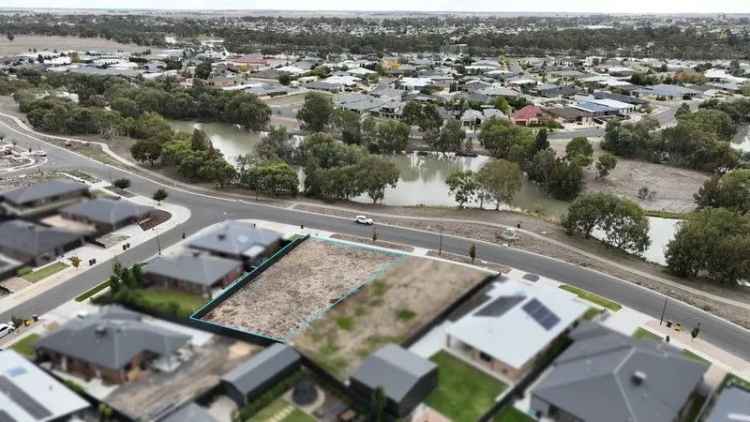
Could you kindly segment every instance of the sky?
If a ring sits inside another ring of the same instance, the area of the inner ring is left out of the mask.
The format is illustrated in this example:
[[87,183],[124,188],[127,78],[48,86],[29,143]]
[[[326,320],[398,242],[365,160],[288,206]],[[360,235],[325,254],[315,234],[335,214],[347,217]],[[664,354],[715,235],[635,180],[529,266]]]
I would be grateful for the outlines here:
[[137,0],[2,0],[0,7],[48,8],[122,8],[145,9],[218,9],[348,10],[413,11],[513,12],[610,13],[750,13],[750,0],[544,0],[523,1],[515,0],[191,0],[171,1]]

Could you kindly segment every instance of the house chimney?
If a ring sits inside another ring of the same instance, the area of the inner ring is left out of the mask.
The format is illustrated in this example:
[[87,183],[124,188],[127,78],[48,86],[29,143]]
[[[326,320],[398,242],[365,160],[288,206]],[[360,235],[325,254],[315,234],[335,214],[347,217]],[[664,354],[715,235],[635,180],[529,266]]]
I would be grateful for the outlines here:
[[107,332],[107,330],[105,326],[103,325],[98,325],[95,329],[95,334],[97,338],[101,338],[105,336]]
[[644,371],[636,370],[631,377],[631,381],[633,385],[638,386],[642,385],[646,380],[647,376]]
[[201,253],[198,251],[193,251],[193,257],[196,258],[200,257]]
[[218,239],[221,240],[225,240],[226,238],[226,234],[224,233],[219,233],[218,235]]

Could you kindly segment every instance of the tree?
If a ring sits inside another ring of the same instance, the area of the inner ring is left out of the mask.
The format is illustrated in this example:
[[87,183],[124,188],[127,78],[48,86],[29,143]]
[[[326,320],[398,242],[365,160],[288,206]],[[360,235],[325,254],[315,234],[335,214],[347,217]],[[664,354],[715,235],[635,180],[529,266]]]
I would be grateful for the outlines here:
[[704,184],[694,196],[695,201],[699,209],[710,208],[726,208],[741,214],[747,214],[750,209],[750,169],[737,169],[720,176],[714,176],[705,182]]
[[131,154],[135,160],[142,162],[148,162],[153,167],[156,161],[160,160],[163,150],[161,145],[159,142],[150,140],[138,140],[130,149]]
[[358,145],[362,143],[362,129],[360,123],[360,115],[354,111],[342,109],[336,111],[333,122],[334,126],[340,131],[343,142],[347,144],[356,144]]
[[289,136],[286,127],[282,126],[273,126],[267,136],[261,138],[261,139],[255,147],[256,156],[261,160],[272,161],[282,160],[288,162],[294,161],[294,149],[289,140]]
[[592,163],[593,147],[586,137],[576,137],[569,142],[566,147],[566,159],[577,162],[580,167],[587,167]]
[[432,147],[439,152],[443,153],[460,151],[466,134],[460,122],[456,119],[452,119],[447,121],[440,131],[440,135],[433,139]]
[[115,180],[114,180],[112,184],[117,188],[121,190],[125,190],[131,186],[131,183],[130,179],[124,178],[119,178]]
[[410,126],[419,125],[422,120],[422,108],[421,104],[415,101],[409,101],[403,108],[401,117],[404,122]]
[[13,42],[15,38],[15,35],[13,33],[9,32],[6,33],[6,38],[11,42]]
[[584,186],[584,176],[582,168],[575,162],[563,159],[557,159],[553,162],[546,185],[547,192],[551,194],[554,198],[562,200],[570,200],[576,197],[582,190]]
[[675,118],[679,119],[684,115],[690,114],[691,112],[689,105],[686,103],[682,103],[675,112]]
[[443,120],[434,104],[429,103],[422,106],[420,117],[418,124],[420,128],[423,132],[437,132],[443,124]]
[[472,265],[475,261],[476,257],[476,252],[477,252],[475,243],[473,243],[470,245],[469,252],[468,252],[470,259],[471,257]]
[[512,200],[514,195],[520,190],[522,183],[522,175],[520,166],[516,163],[501,159],[497,159],[489,162],[482,167],[477,174],[477,180],[480,190],[485,193],[488,198],[493,199],[496,203],[496,210],[499,210],[500,204],[503,203],[509,204]]
[[575,200],[561,220],[561,224],[569,235],[580,234],[586,238],[590,237],[594,229],[600,230],[603,234],[602,242],[630,253],[641,254],[648,248],[650,241],[648,234],[649,228],[648,220],[642,209],[635,203],[626,199],[622,199],[610,194],[602,193],[584,194]]
[[530,129],[514,125],[508,120],[494,118],[485,122],[482,126],[480,131],[479,138],[481,145],[487,149],[493,157],[498,158],[524,161],[533,155],[534,143],[535,141],[533,133]]
[[212,70],[211,62],[205,61],[196,66],[194,72],[194,78],[201,79],[205,80],[209,78]]
[[399,171],[394,163],[386,159],[377,156],[371,155],[360,161],[357,166],[357,177],[358,191],[367,194],[374,204],[383,199],[387,187],[395,188],[399,179]]
[[278,80],[281,85],[286,86],[290,85],[292,79],[291,78],[289,74],[284,73],[279,76]]
[[547,149],[551,146],[548,140],[548,132],[546,128],[542,128],[536,133],[535,144],[535,152],[542,151]]
[[78,269],[81,263],[81,259],[77,256],[72,256],[70,259],[71,264],[74,268]]
[[163,189],[157,189],[154,193],[152,197],[152,199],[160,203],[168,197],[168,193]]
[[299,181],[297,173],[294,169],[286,163],[281,161],[272,161],[257,164],[248,170],[241,172],[240,179],[240,184],[248,188],[253,190],[258,194],[268,194],[273,196],[284,195],[296,195],[298,192]]
[[607,176],[617,165],[617,161],[616,157],[611,154],[607,153],[602,153],[599,157],[596,164],[596,168],[598,173],[598,177],[603,178]]
[[311,92],[306,94],[303,106],[298,110],[297,118],[302,121],[304,130],[313,132],[322,132],[331,121],[334,111],[333,105],[330,97],[320,93]]
[[709,208],[692,214],[680,224],[673,240],[668,243],[665,254],[669,271],[680,277],[694,277],[703,273],[708,279],[724,284],[735,284],[740,280],[746,279],[750,269],[750,221],[747,217],[723,208]]
[[[405,150],[408,145],[410,130],[408,124],[394,120],[387,120],[376,124],[375,129],[374,140],[372,134],[367,134],[368,142],[368,148],[371,152],[380,153],[399,153]],[[368,126],[372,122],[368,119]],[[368,133],[372,130],[368,128]]]
[[511,108],[508,102],[505,97],[498,97],[495,101],[494,106],[495,104],[495,108],[501,111],[505,114],[507,115],[511,110]]
[[458,170],[451,173],[446,180],[446,184],[448,185],[450,194],[454,196],[455,200],[458,204],[458,208],[463,208],[466,203],[473,201],[477,193],[479,186],[477,182],[475,173],[470,170],[464,171]]

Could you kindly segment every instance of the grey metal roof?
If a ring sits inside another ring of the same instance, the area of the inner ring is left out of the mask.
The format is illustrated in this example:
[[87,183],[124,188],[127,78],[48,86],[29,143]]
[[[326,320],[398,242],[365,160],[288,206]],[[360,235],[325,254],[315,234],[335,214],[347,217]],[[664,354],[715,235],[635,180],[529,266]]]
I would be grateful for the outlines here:
[[381,386],[386,396],[399,404],[421,379],[437,368],[436,364],[420,357],[394,344],[388,344],[375,352],[355,371],[351,378],[356,380],[374,390]]
[[190,340],[189,336],[172,331],[144,322],[135,314],[115,306],[84,318],[71,320],[58,330],[39,340],[36,347],[45,349],[111,369],[121,369],[140,352],[149,351],[161,356],[171,355]]
[[191,402],[186,405],[169,414],[163,418],[159,419],[159,422],[216,422],[216,420],[210,415],[206,409],[193,402]]
[[80,192],[82,193],[88,191],[88,186],[84,184],[64,179],[58,179],[36,184],[26,187],[19,188],[0,194],[0,197],[13,204],[21,205],[26,203],[69,193]]
[[278,233],[271,230],[254,227],[250,224],[236,221],[231,221],[205,235],[199,237],[191,242],[190,246],[196,248],[216,252],[234,255],[243,255],[251,248],[255,246],[266,248],[281,240],[281,236]]
[[635,90],[638,92],[648,95],[652,95],[668,97],[679,97],[690,94],[691,95],[697,95],[701,93],[696,90],[675,85],[660,84],[658,85],[648,86]]
[[136,218],[141,218],[153,210],[152,208],[136,204],[126,200],[117,200],[98,198],[69,206],[62,209],[61,213],[72,215],[84,218],[95,223],[112,224],[118,224],[129,219]]
[[241,262],[229,259],[211,256],[207,254],[194,253],[175,256],[158,256],[151,260],[143,266],[143,272],[145,275],[152,274],[171,278],[204,286],[210,286],[241,266]]
[[231,385],[245,395],[252,392],[265,383],[290,367],[297,364],[300,360],[300,356],[292,347],[278,343],[277,343],[263,350],[241,365],[235,368],[221,378],[222,381]]
[[731,386],[723,390],[718,396],[718,398],[706,417],[705,422],[736,422],[744,420],[750,420],[750,391],[744,389],[737,386]]
[[51,252],[75,241],[82,237],[78,234],[64,231],[59,229],[42,226],[34,223],[18,220],[12,220],[0,224],[0,248],[14,251],[22,253],[26,255],[36,256]]
[[[575,342],[560,356],[555,360],[554,368],[534,389],[532,394],[585,421],[640,422],[670,422],[674,420],[702,378],[707,366],[682,357],[678,350],[665,344],[651,341],[637,341],[613,331],[585,326]],[[637,372],[646,377],[640,384],[633,381]]]

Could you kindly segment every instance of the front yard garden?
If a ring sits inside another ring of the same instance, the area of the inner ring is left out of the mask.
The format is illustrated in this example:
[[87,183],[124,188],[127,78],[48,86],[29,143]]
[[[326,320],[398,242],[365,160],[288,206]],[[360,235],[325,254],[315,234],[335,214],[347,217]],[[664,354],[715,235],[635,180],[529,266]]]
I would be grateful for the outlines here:
[[63,270],[68,267],[68,265],[59,261],[41,268],[35,271],[22,275],[22,278],[27,281],[33,283],[37,282],[43,279]]

